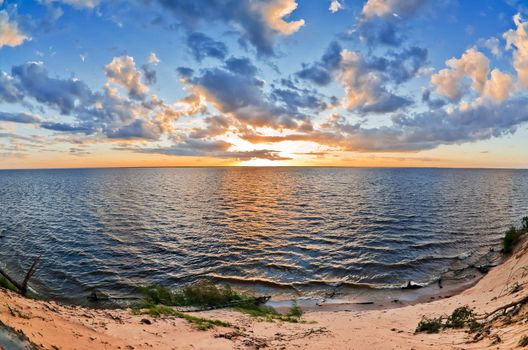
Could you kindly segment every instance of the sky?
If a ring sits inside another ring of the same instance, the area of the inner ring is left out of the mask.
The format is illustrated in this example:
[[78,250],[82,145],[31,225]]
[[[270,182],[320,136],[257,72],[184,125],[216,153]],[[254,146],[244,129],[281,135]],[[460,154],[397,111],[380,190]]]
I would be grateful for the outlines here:
[[91,0],[0,0],[0,169],[147,166],[331,166],[528,168],[528,1],[522,0]]

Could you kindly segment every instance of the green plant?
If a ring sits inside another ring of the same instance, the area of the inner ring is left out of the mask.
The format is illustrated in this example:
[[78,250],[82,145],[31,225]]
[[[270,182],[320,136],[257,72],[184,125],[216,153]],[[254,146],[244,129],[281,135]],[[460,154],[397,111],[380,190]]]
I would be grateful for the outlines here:
[[454,310],[450,316],[448,316],[444,326],[446,328],[465,328],[466,324],[470,325],[470,322],[475,321],[475,316],[473,310],[467,306],[463,306]]
[[441,317],[435,318],[428,318],[424,316],[418,324],[418,325],[415,331],[417,333],[425,332],[426,333],[438,333],[441,329],[443,326],[442,318]]
[[139,292],[143,295],[143,299],[139,306],[165,305],[170,306],[191,306],[209,308],[217,308],[234,306],[247,307],[255,307],[262,303],[258,298],[242,293],[235,291],[229,285],[219,287],[209,281],[203,280],[174,291],[159,285],[148,286],[139,288]]
[[296,301],[295,300],[292,304],[292,305],[288,314],[288,316],[297,317],[301,317],[303,313],[302,309],[299,307],[298,306]]
[[467,326],[470,333],[480,332],[484,328],[484,324],[477,322],[475,311],[468,306],[463,306],[456,309],[446,318],[441,317],[435,318],[431,318],[423,317],[416,328],[416,332],[437,333],[442,329],[447,328],[452,328],[459,329]]
[[169,316],[173,316],[184,319],[193,325],[194,328],[198,330],[207,330],[212,328],[216,326],[227,327],[233,327],[230,323],[215,319],[210,319],[199,317],[193,316],[183,312],[176,310],[171,307],[163,305],[159,305],[148,308],[146,311],[142,312],[136,309],[133,313],[140,314],[147,314],[153,317]]
[[505,236],[503,240],[503,253],[508,254],[512,253],[515,246],[517,244],[521,237],[522,233],[522,231],[518,230],[516,227],[512,226],[506,232]]
[[302,311],[294,301],[287,315],[283,315],[279,313],[272,307],[263,304],[263,299],[233,290],[230,286],[217,286],[209,281],[203,280],[174,291],[159,285],[148,286],[139,288],[139,292],[143,295],[143,299],[133,307],[132,313],[141,314],[143,309],[148,309],[148,313],[153,316],[170,315],[174,315],[178,311],[169,306],[189,306],[207,308],[216,308],[231,307],[240,312],[254,316],[266,321],[280,320],[282,321],[296,323],[305,322],[300,319]]
[[522,223],[520,228],[513,226],[508,229],[505,234],[503,241],[503,253],[508,254],[512,253],[516,245],[521,239],[524,234],[528,233],[528,217],[522,217]]
[[519,341],[518,346],[522,347],[526,347],[528,344],[528,337],[524,335],[523,335]]

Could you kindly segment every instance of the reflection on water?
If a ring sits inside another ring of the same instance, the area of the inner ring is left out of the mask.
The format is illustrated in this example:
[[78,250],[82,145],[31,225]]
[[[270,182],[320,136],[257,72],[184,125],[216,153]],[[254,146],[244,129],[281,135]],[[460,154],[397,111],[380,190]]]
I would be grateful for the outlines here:
[[81,295],[94,288],[118,295],[130,293],[135,285],[149,283],[182,284],[206,275],[240,284],[250,281],[253,288],[275,288],[316,294],[326,286],[344,283],[350,286],[390,287],[403,285],[412,280],[418,283],[428,283],[456,264],[471,262],[498,244],[505,229],[528,213],[528,171],[512,170],[392,169],[302,168],[166,168],[162,169],[125,169],[0,171],[0,260],[15,274],[22,274],[31,262],[28,256],[42,255],[41,269],[36,277],[36,289],[50,296]]

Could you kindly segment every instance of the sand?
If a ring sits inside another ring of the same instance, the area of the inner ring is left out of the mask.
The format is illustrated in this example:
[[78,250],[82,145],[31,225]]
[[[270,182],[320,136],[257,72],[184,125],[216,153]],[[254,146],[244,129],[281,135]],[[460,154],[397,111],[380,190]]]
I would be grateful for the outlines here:
[[422,316],[438,316],[450,313],[459,306],[468,305],[481,314],[489,313],[499,307],[528,296],[528,241],[524,241],[517,249],[515,253],[502,264],[494,268],[475,285],[454,296],[439,299],[429,302],[381,310],[357,310],[357,306],[342,305],[338,308],[309,310],[302,317],[308,323],[263,322],[229,309],[192,313],[198,316],[223,320],[236,325],[239,329],[218,327],[207,331],[196,330],[185,320],[173,317],[155,318],[142,315],[133,315],[130,310],[101,310],[62,305],[52,302],[30,300],[8,291],[0,290],[0,321],[9,326],[24,333],[36,346],[46,349],[286,349],[481,349],[489,347],[493,349],[511,349],[517,347],[521,337],[528,334],[528,306],[522,306],[515,315],[500,317],[491,323],[490,333],[474,341],[475,334],[470,334],[465,330],[444,330],[437,334],[415,334],[415,329]]

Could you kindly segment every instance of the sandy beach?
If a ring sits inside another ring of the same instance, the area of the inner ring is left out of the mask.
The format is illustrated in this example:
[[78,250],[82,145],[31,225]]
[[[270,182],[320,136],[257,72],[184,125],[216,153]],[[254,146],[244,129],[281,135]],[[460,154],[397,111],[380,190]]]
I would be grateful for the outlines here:
[[512,313],[501,317],[490,317],[489,331],[476,337],[465,330],[444,330],[436,334],[415,333],[416,326],[423,316],[436,317],[449,314],[457,307],[467,305],[474,309],[481,316],[500,307],[527,297],[528,268],[528,244],[525,240],[503,264],[494,268],[472,287],[454,296],[439,298],[430,302],[381,310],[357,311],[357,307],[342,305],[333,309],[307,310],[302,317],[307,323],[265,322],[229,309],[190,313],[197,316],[230,322],[233,327],[219,327],[206,331],[195,330],[186,320],[173,317],[155,318],[143,315],[133,315],[130,309],[116,310],[93,309],[28,299],[6,290],[0,290],[0,321],[28,338],[38,348],[51,349],[296,349],[480,349],[492,346],[495,350],[516,348],[522,336],[528,335],[528,325],[524,322],[528,310],[523,304]]

